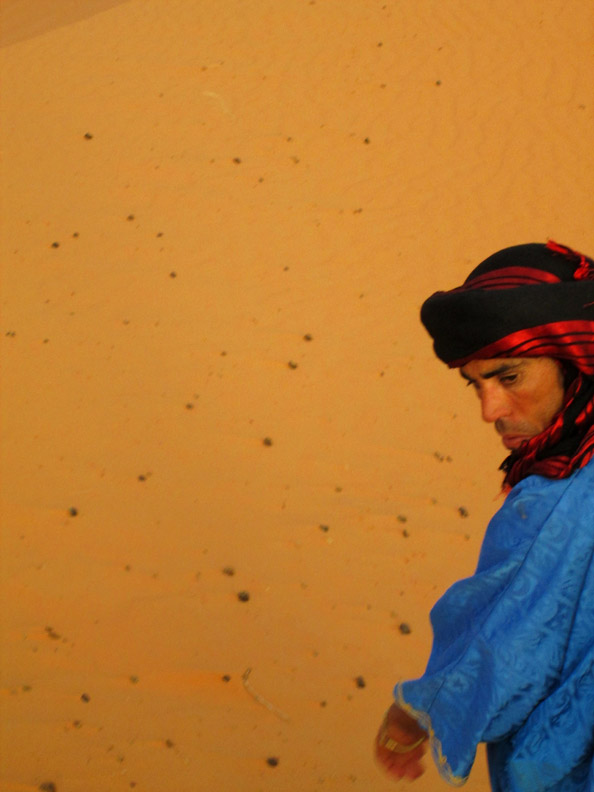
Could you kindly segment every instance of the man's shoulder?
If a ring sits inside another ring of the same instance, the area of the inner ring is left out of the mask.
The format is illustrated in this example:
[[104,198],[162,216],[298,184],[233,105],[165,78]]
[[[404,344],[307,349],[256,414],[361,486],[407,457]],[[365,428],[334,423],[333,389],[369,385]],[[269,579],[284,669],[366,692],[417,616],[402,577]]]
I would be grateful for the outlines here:
[[536,475],[529,476],[518,484],[511,490],[496,517],[515,520],[519,517],[523,521],[533,519],[538,524],[547,519],[553,512],[562,517],[570,517],[572,523],[581,523],[586,517],[589,521],[594,513],[594,459],[586,465],[578,469],[566,478],[552,479]]
[[594,457],[586,465],[575,470],[570,476],[558,479],[545,477],[538,475],[530,475],[513,487],[509,494],[507,499],[530,493],[533,496],[540,492],[543,496],[558,497],[566,492],[570,492],[575,489],[594,489]]

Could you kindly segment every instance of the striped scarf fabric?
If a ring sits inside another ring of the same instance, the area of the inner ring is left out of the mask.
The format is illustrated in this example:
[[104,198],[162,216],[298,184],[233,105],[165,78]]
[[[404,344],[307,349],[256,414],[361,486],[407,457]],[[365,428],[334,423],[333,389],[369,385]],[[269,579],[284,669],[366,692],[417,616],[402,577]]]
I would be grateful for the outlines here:
[[437,292],[422,304],[421,319],[433,339],[436,355],[452,368],[463,366],[472,360],[545,356],[559,360],[565,369],[567,386],[562,409],[547,428],[510,455],[501,466],[505,474],[504,487],[509,489],[528,475],[536,474],[551,478],[565,478],[594,457],[594,260],[563,245],[550,241],[546,244],[534,243],[507,248],[487,258],[470,274],[462,286],[446,292]]

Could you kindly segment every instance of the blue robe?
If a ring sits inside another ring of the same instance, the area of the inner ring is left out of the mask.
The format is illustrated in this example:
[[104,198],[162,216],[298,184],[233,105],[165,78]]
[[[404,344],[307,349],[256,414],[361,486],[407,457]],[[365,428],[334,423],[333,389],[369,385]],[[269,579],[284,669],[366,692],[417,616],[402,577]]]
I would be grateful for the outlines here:
[[492,788],[498,792],[594,792],[594,461],[565,479],[551,480],[532,475],[514,487],[488,526],[475,575],[454,584],[430,611],[435,642],[423,677],[398,684],[395,690],[396,701],[429,732],[434,758],[443,777],[453,785],[462,785],[470,772],[478,743],[486,742]]

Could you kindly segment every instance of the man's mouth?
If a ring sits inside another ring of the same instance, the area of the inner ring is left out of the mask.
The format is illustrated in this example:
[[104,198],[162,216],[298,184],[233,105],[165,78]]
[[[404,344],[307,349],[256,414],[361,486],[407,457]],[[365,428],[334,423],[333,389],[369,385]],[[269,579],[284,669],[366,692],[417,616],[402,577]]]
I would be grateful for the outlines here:
[[520,448],[522,444],[530,439],[529,436],[524,435],[504,434],[503,433],[502,438],[503,445],[509,450],[516,450]]

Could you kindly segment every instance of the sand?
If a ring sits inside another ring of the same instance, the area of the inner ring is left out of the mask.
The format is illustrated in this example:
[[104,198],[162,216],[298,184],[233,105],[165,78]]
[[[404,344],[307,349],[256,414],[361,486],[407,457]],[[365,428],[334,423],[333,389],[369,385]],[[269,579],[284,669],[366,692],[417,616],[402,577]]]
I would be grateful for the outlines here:
[[[69,792],[386,791],[395,787],[374,765],[371,743],[396,680],[421,674],[431,645],[428,609],[451,582],[473,572],[486,522],[498,506],[502,449],[458,376],[435,361],[417,311],[429,292],[453,286],[482,258],[506,244],[554,239],[592,253],[594,10],[585,0],[477,3],[461,0],[203,0],[191,3],[180,0],[3,0],[2,14],[2,306],[1,773],[2,792]],[[480,750],[467,790],[488,790],[484,754]],[[417,792],[446,788],[430,763]]]

